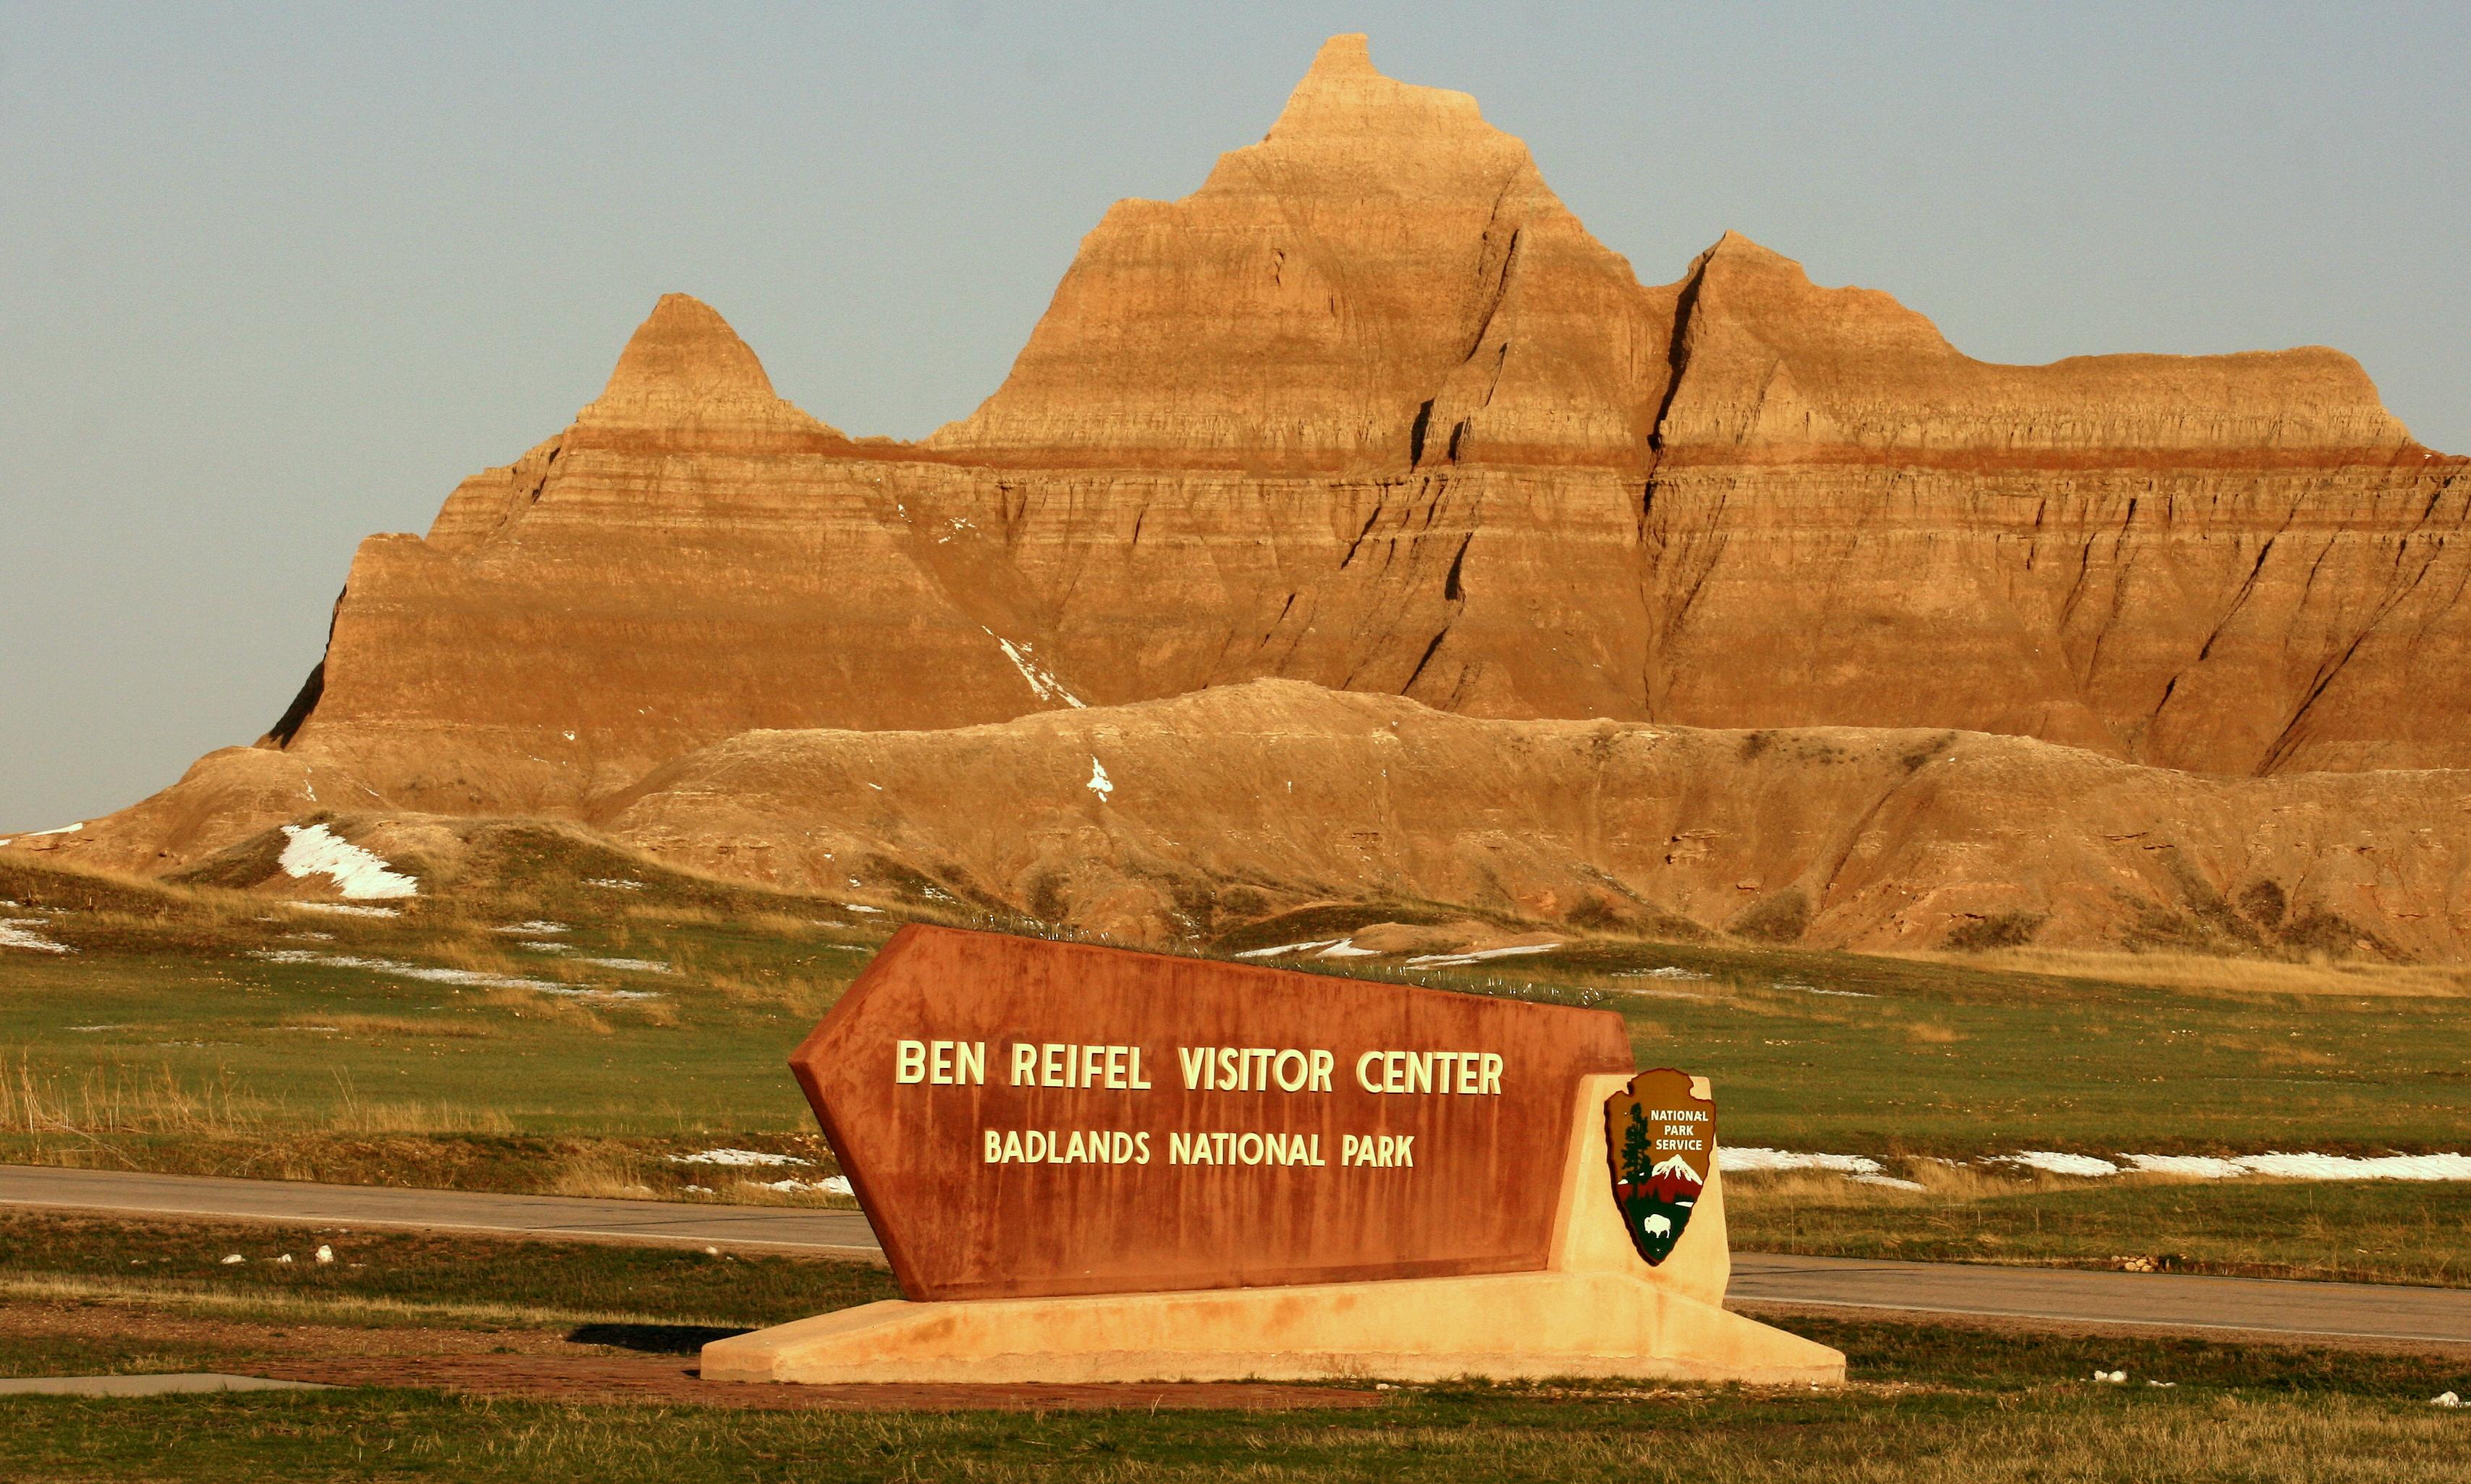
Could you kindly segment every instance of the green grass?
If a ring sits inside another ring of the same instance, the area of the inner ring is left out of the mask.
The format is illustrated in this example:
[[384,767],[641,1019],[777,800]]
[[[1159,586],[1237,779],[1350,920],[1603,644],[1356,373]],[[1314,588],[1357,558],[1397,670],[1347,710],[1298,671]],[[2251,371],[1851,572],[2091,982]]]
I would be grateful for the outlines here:
[[[715,1330],[753,1328],[898,1295],[887,1271],[870,1264],[789,1255],[732,1252],[717,1256],[690,1249],[271,1224],[152,1221],[0,1209],[0,1282],[19,1291],[209,1307],[221,1314],[328,1317],[348,1309],[355,1323],[409,1324],[436,1316],[486,1312],[498,1322],[664,1324]],[[320,1244],[334,1252],[332,1264],[314,1261]]]
[[[2471,1391],[2471,1353],[2239,1344],[2159,1334],[2037,1334],[1991,1326],[1910,1324],[1789,1311],[1765,1316],[1847,1353],[1852,1384],[1841,1391],[1596,1383],[1402,1386],[1372,1412],[779,1412],[474,1399],[414,1388],[114,1400],[0,1397],[0,1477],[55,1480],[2434,1480],[2461,1478],[2471,1417],[2427,1405],[2438,1390]],[[881,1271],[804,1257],[741,1259],[580,1244],[19,1215],[0,1219],[0,1376],[206,1369],[247,1374],[279,1356],[515,1351],[583,1356],[620,1349],[685,1356],[711,1333],[882,1297]],[[275,1250],[311,1251],[318,1240],[338,1246],[333,1268],[280,1268],[264,1261]],[[2127,1371],[2124,1387],[2092,1383],[2095,1369]],[[238,1268],[220,1264],[225,1248],[252,1256]]]
[[[879,896],[894,910],[872,914],[679,873],[545,825],[484,830],[454,868],[405,860],[440,885],[388,919],[309,913],[210,884],[219,871],[243,881],[264,862],[221,861],[186,888],[105,880],[0,862],[0,892],[75,954],[0,953],[0,1160],[412,1185],[685,1196],[698,1183],[719,1199],[757,1196],[731,1174],[662,1157],[718,1142],[781,1150],[832,1169],[784,1059],[901,917],[960,905]],[[1360,961],[1298,967],[1616,1010],[1626,1019],[1641,1066],[1678,1065],[1714,1079],[1724,1143],[1870,1155],[1898,1172],[2024,1149],[2239,1154],[2286,1149],[2362,1154],[2462,1149],[2471,1090],[2471,997],[2432,970],[2327,969],[2320,979],[2358,993],[2288,992],[2268,973],[2200,988],[1973,962],[1597,939],[1477,968],[1420,972]],[[2199,1268],[2465,1283],[2464,1198],[2452,1186],[2013,1182],[1901,1200],[1839,1183],[1740,1181],[1731,1193],[1739,1243],[1861,1255],[2085,1261],[2148,1254]],[[287,950],[653,993],[651,1001],[594,1001],[254,956]],[[1352,930],[1366,910],[1330,908],[1231,938],[1218,951]],[[535,953],[497,928],[538,918],[567,924],[564,954]],[[596,957],[666,963],[672,975],[588,964]]]
[[[2462,1108],[2471,1099],[2471,996],[2383,995],[2353,996],[2200,992],[1867,955],[1691,945],[1595,944],[1433,976],[1436,983],[1617,1010],[1629,1023],[1641,1066],[1678,1065],[1714,1079],[1725,1143],[1894,1156],[1922,1154],[1962,1158],[2030,1148],[2099,1153],[2459,1150],[2466,1141]],[[1647,979],[1641,972],[1665,966],[1708,975],[1705,980]]]
[[[1549,1480],[1553,1481],[1890,1480],[2356,1480],[2396,1484],[2460,1479],[2471,1419],[2425,1404],[2440,1382],[2471,1383],[2426,1357],[2252,1350],[2190,1342],[2057,1340],[1941,1328],[1829,1323],[1804,1327],[1848,1351],[1865,1381],[1845,1392],[1759,1393],[1714,1387],[1409,1387],[1374,1412],[791,1413],[478,1401],[407,1389],[106,1401],[0,1397],[0,1475],[44,1479],[613,1481],[971,1479],[976,1480]],[[2129,1371],[2130,1385],[2103,1387],[2084,1380],[2096,1364]]]
[[2021,1190],[1908,1194],[1806,1175],[1728,1177],[1727,1217],[1732,1245],[1739,1250],[1895,1260],[2119,1264],[2119,1258],[2149,1260],[2155,1269],[2283,1278],[2471,1287],[2471,1189],[2455,1183],[2047,1181]]

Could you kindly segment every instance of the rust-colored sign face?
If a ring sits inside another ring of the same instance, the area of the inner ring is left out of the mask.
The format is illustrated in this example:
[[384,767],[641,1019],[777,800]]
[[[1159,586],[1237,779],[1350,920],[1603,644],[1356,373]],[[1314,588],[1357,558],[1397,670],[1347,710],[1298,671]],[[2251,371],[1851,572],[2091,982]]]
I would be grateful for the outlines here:
[[913,925],[899,932],[790,1059],[907,1296],[923,1300],[1265,1286],[1533,1269],[1544,1264],[1582,1077],[1633,1069],[1626,1032],[1615,1014],[1022,938]]
[[1668,1067],[1642,1073],[1606,1101],[1608,1147],[1615,1197],[1634,1245],[1650,1265],[1660,1264],[1679,1241],[1697,1205],[1712,1167],[1716,1146],[1713,1103],[1693,1093],[1694,1078]]

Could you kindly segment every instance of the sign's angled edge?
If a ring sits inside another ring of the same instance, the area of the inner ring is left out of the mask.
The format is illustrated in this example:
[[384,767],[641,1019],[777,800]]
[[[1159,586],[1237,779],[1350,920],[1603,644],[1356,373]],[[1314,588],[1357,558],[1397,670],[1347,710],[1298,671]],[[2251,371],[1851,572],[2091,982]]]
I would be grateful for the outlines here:
[[788,1062],[870,1226],[903,1294],[915,1300],[922,1290],[911,1259],[893,1223],[886,1222],[860,1169],[842,1157],[848,1144],[812,1068],[843,1021],[855,1015],[859,1005],[887,978],[887,965],[897,962],[919,938],[936,931],[927,924],[909,923],[895,931],[818,1023],[791,1053]]

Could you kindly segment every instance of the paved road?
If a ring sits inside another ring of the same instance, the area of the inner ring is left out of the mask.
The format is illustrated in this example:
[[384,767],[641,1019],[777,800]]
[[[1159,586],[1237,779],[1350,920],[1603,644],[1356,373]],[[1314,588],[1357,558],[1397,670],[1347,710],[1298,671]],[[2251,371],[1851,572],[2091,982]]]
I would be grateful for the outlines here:
[[[2471,1290],[1812,1258],[1736,1253],[1730,1298],[1740,1301],[2192,1330],[2236,1330],[2301,1336],[2375,1338],[2471,1345]],[[863,1217],[848,1212],[379,1188],[0,1166],[0,1204],[345,1226],[399,1226],[637,1242],[791,1250],[880,1260],[880,1249]]]
[[2300,1335],[2421,1341],[2471,1345],[2471,1290],[2200,1276],[1890,1262],[1736,1253],[1730,1300],[2145,1326],[2177,1330],[2231,1330]]
[[882,1252],[864,1217],[855,1212],[474,1193],[0,1166],[0,1203],[151,1215],[234,1218],[333,1226],[396,1226],[683,1245],[782,1248],[880,1260]]

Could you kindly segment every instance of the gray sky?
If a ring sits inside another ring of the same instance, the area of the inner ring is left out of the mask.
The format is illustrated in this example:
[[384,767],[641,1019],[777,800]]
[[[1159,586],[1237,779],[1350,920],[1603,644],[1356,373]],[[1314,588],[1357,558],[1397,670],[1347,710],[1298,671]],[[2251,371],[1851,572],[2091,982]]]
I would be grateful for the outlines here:
[[553,434],[598,390],[627,333],[663,290],[711,301],[756,348],[784,395],[846,431],[914,436],[967,411],[998,383],[1084,233],[1117,197],[1185,195],[1221,151],[1258,139],[1324,35],[1363,29],[1389,75],[1472,92],[1596,235],[1661,283],[1729,227],[1806,263],[1817,281],[1889,290],[1979,358],[2028,362],[2111,350],[2199,353],[2323,342],[2356,354],[2423,442],[2471,452],[2471,113],[2460,96],[2471,8],[2123,5],[1747,8],[1516,4],[947,7],[150,6],[0,2],[0,828],[46,827],[133,801],[212,747],[248,742],[275,719],[316,657],[355,542],[372,531],[423,529],[456,480]]

